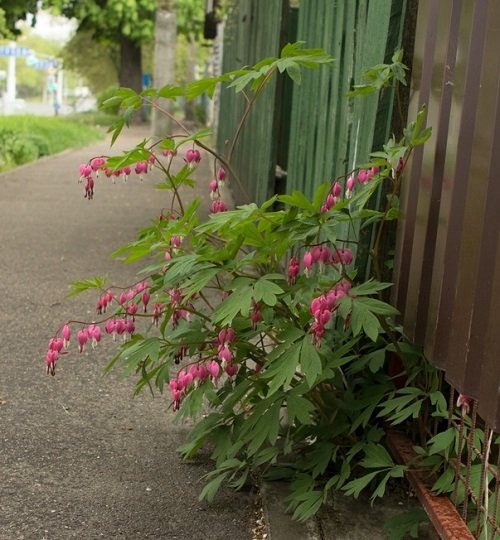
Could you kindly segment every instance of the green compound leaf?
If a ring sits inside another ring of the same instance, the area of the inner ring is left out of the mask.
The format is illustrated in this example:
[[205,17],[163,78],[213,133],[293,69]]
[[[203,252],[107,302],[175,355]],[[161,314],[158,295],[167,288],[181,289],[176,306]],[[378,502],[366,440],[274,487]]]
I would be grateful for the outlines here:
[[265,276],[256,281],[253,287],[253,296],[255,301],[258,302],[263,301],[267,306],[272,306],[276,305],[277,301],[277,295],[283,294],[284,290],[278,285],[268,277]]
[[342,489],[346,494],[355,498],[358,498],[362,490],[366,488],[371,482],[379,473],[381,471],[377,470],[375,471],[356,479],[349,482],[342,487]]
[[107,280],[107,276],[97,277],[99,276],[91,278],[75,281],[71,283],[69,292],[67,295],[68,299],[70,297],[76,296],[87,290],[92,289],[97,289],[101,290],[104,289]]
[[300,356],[300,364],[302,373],[303,373],[310,388],[312,388],[317,380],[322,371],[323,368],[320,355],[316,347],[312,343],[310,335],[306,335],[302,342]]
[[389,535],[388,540],[402,540],[407,538],[408,533],[413,538],[417,539],[418,537],[420,523],[424,523],[429,521],[427,514],[424,509],[418,509],[400,514],[389,519],[384,523],[383,530]]

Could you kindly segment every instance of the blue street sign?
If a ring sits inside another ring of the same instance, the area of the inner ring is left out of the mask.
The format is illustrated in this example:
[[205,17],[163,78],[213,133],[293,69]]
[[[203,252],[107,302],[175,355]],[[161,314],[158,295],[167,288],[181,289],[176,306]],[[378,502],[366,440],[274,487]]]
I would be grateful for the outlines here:
[[0,46],[0,56],[7,56],[26,57],[33,53],[28,47],[20,47]]
[[38,60],[34,63],[30,65],[36,69],[40,69],[57,68],[59,64],[57,60]]

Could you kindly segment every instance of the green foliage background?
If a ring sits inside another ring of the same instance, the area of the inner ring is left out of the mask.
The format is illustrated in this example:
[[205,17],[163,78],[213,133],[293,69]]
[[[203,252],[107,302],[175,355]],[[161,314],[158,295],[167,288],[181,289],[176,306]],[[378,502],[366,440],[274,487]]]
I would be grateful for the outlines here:
[[59,152],[69,148],[82,147],[93,141],[104,138],[104,132],[99,128],[78,121],[65,118],[39,117],[26,115],[18,116],[0,116],[0,172],[34,160],[41,157]]

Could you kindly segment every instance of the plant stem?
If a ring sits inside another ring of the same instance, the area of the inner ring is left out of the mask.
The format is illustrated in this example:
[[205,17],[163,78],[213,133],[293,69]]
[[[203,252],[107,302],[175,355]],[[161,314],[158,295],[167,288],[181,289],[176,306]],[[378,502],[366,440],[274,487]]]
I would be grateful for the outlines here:
[[157,160],[154,160],[159,164],[155,165],[164,173],[170,184],[174,194],[174,198],[177,200],[181,214],[184,214],[184,207],[178,190],[173,180],[173,178],[170,172],[170,167],[171,159],[167,169],[162,163]]
[[143,97],[144,102],[148,104],[160,112],[165,115],[171,120],[181,129],[188,135],[190,135],[190,131],[167,110],[163,108],[153,101],[145,98]]
[[271,77],[274,73],[276,69],[270,69],[255,91],[251,99],[247,103],[245,110],[238,124],[237,129],[233,138],[230,149],[228,153],[228,160],[230,161],[234,152],[237,142],[241,134],[241,132],[248,116],[256,100],[263,88],[267,83]]
[[248,192],[238,176],[232,167],[228,159],[226,159],[221,155],[211,148],[200,141],[196,140],[195,142],[197,146],[199,146],[212,155],[223,164],[225,169],[230,173],[230,177],[234,179],[238,185],[239,189],[240,189],[247,200],[251,200]]

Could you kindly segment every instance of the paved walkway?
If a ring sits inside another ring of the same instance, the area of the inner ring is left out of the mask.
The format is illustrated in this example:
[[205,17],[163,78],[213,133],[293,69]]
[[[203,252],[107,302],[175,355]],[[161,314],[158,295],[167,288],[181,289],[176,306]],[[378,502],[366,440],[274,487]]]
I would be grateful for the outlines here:
[[[67,152],[0,175],[0,277],[1,281],[0,342],[0,540],[42,540],[85,539],[250,540],[252,497],[247,493],[223,492],[213,505],[198,502],[202,475],[211,468],[205,460],[189,463],[181,461],[174,450],[184,440],[185,430],[173,424],[166,399],[146,392],[133,400],[133,379],[122,379],[117,371],[102,379],[102,371],[114,348],[105,343],[95,351],[71,355],[59,361],[56,378],[44,375],[44,356],[48,340],[56,327],[69,318],[93,319],[95,300],[93,293],[65,301],[68,283],[76,279],[109,273],[120,285],[134,282],[134,269],[110,259],[109,254],[129,239],[158,212],[167,196],[153,188],[151,180],[140,183],[136,178],[114,185],[103,179],[97,181],[94,202],[83,198],[83,185],[77,184],[78,166],[93,156],[109,153],[109,144],[101,143],[82,150]],[[119,146],[127,149],[148,135],[135,129],[120,139]]]

